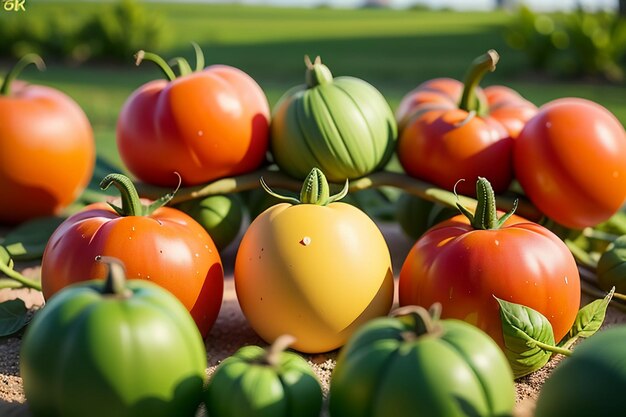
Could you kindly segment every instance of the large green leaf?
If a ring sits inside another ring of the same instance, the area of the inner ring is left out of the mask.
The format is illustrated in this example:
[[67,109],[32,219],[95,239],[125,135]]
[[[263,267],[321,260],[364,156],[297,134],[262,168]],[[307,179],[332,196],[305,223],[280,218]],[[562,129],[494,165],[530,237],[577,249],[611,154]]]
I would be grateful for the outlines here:
[[11,257],[17,261],[39,259],[42,255],[46,245],[51,235],[62,222],[64,217],[50,216],[35,219],[25,222],[9,232],[4,239],[3,244]]
[[8,336],[16,333],[26,326],[29,321],[28,309],[26,307],[23,300],[19,299],[13,299],[15,300],[10,300],[0,303],[0,337]]
[[615,287],[602,299],[599,299],[592,302],[580,309],[574,323],[567,336],[561,343],[562,346],[566,348],[574,344],[578,338],[588,338],[597,332],[601,327],[604,321],[606,315],[606,311],[615,291]]
[[505,354],[512,368],[515,378],[521,377],[531,373],[543,367],[551,357],[552,353],[541,346],[555,346],[555,341],[552,326],[545,316],[529,307],[496,298],[499,304],[505,348]]

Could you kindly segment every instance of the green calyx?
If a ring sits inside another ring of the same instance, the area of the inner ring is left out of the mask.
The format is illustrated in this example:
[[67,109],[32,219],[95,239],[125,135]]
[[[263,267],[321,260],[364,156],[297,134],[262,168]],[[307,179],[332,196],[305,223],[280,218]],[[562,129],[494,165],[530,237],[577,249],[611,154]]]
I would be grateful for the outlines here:
[[305,75],[305,81],[308,88],[312,88],[319,85],[323,85],[332,83],[333,79],[332,73],[326,65],[322,64],[321,59],[318,55],[312,63],[308,55],[307,54],[304,59],[307,69]]
[[23,56],[15,65],[9,72],[4,79],[0,79],[0,96],[8,96],[10,93],[10,86],[14,79],[18,77],[18,76],[27,65],[34,64],[40,72],[45,69],[45,63],[39,55],[32,53],[30,53]]
[[[144,61],[150,61],[156,64],[168,80],[172,81],[179,77],[181,77],[203,70],[205,61],[203,52],[197,43],[191,42],[195,52],[196,66],[193,71],[188,61],[182,57],[173,58],[168,64],[163,58],[156,54],[142,50],[138,51],[134,56],[136,66],[140,65]],[[172,67],[177,65],[179,69],[179,76],[177,77]]]
[[317,168],[313,168],[304,180],[301,190],[299,199],[292,197],[285,196],[275,193],[265,182],[263,178],[259,179],[264,190],[269,194],[278,199],[295,205],[300,204],[310,204],[324,206],[341,199],[345,197],[349,188],[349,183],[347,179],[343,188],[339,193],[331,196],[328,182],[321,170]]
[[410,330],[402,333],[402,338],[406,341],[413,341],[423,336],[432,335],[439,335],[442,330],[441,326],[436,322],[440,319],[442,307],[440,303],[434,303],[428,311],[423,306],[411,305],[400,307],[391,312],[389,316],[405,321],[409,326]]
[[121,207],[117,206],[112,203],[108,203],[115,211],[118,214],[123,217],[128,216],[147,216],[151,214],[157,209],[167,204],[174,196],[180,186],[181,182],[180,175],[176,174],[179,178],[179,185],[174,191],[165,195],[148,205],[142,203],[135,187],[131,180],[123,174],[110,174],[104,177],[100,184],[101,190],[106,190],[110,185],[114,185],[120,191],[122,203]]
[[116,258],[105,256],[99,256],[94,259],[98,262],[102,262],[108,266],[107,275],[102,290],[102,294],[123,298],[128,298],[132,296],[132,291],[126,287],[126,278],[125,269],[122,261]]
[[472,214],[469,210],[457,202],[457,207],[470,221],[472,228],[479,230],[490,230],[499,229],[514,213],[517,207],[518,200],[514,200],[513,207],[510,211],[498,218],[496,204],[495,194],[491,185],[488,180],[479,176],[476,184],[477,204],[475,212]]
[[495,71],[497,62],[499,61],[499,54],[493,49],[475,59],[472,63],[465,76],[463,93],[458,107],[463,110],[470,112],[474,111],[480,115],[484,113],[484,110],[481,105],[480,101],[476,96],[476,89],[486,73]]

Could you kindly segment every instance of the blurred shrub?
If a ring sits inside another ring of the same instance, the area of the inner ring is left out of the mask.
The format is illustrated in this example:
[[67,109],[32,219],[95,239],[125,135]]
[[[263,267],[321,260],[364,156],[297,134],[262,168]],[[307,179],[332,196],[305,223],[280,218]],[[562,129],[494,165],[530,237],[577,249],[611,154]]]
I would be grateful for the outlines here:
[[164,20],[160,15],[147,14],[144,8],[133,0],[123,0],[105,13],[94,16],[80,29],[78,38],[90,48],[89,53],[90,57],[123,60],[129,60],[139,49],[153,50],[158,49],[164,40],[166,29]]
[[81,19],[69,18],[60,12],[47,14],[44,18],[22,13],[18,18],[5,18],[0,25],[0,57],[18,58],[29,52],[37,53],[46,58],[62,59],[74,62],[82,62],[89,59],[129,60],[138,49],[157,50],[165,40],[165,22],[161,16],[146,13],[145,9],[134,0],[123,0],[118,3],[109,5],[104,11]]
[[614,82],[621,82],[624,78],[623,62],[626,55],[626,20],[613,13],[604,12],[590,13],[579,10],[571,13],[551,14],[538,14],[526,7],[521,7],[505,34],[506,41],[513,48],[523,51],[532,69],[557,75],[580,77],[584,76],[601,77]]

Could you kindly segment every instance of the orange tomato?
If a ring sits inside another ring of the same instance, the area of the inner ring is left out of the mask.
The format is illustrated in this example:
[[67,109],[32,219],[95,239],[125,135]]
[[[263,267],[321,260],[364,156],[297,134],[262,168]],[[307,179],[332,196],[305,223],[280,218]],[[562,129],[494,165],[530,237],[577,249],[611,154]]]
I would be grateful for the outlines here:
[[[188,73],[176,78],[170,68],[164,68],[171,81],[161,80],[151,81],[138,89],[128,98],[121,111],[117,126],[117,143],[121,157],[130,172],[145,182],[165,186],[175,186],[177,182],[174,172],[181,174],[183,185],[193,185],[254,170],[264,161],[269,142],[269,106],[263,91],[251,77],[239,69],[224,65],[214,65],[204,69]],[[145,53],[146,59],[155,55]]]
[[592,227],[608,219],[620,209],[626,198],[626,134],[622,125],[609,111],[597,103],[578,98],[563,98],[551,102],[541,107],[539,113],[528,122],[516,140],[514,155],[514,164],[516,176],[525,192],[534,205],[546,215],[562,225],[572,228]]
[[81,108],[68,96],[53,88],[16,82],[12,83],[13,79],[26,64],[37,61],[41,64],[40,58],[28,54],[15,67],[5,79],[0,96],[0,190],[3,196],[0,206],[0,223],[13,224],[37,217],[57,214],[75,200],[84,189],[92,176],[95,160],[95,145],[91,125]]
[[207,335],[219,312],[223,294],[223,270],[220,256],[211,238],[201,225],[180,210],[168,207],[161,207],[143,216],[136,191],[132,199],[137,206],[131,210],[123,206],[124,213],[118,213],[107,203],[96,203],[88,206],[63,222],[51,237],[45,249],[42,261],[42,289],[44,298],[48,299],[64,287],[77,282],[93,279],[104,279],[107,271],[101,262],[96,261],[96,256],[106,256],[118,258],[124,263],[128,279],[144,279],[156,283],[176,296],[190,312],[203,337]]

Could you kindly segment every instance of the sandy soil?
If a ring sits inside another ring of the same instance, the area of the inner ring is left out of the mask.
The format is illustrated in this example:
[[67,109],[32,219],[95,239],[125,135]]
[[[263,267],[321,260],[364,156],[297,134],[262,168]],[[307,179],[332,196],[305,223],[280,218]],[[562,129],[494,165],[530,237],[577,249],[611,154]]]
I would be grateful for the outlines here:
[[[208,366],[207,373],[209,376],[222,360],[235,352],[241,346],[251,344],[266,345],[248,325],[237,303],[232,274],[236,247],[236,243],[226,249],[222,256],[226,274],[224,301],[217,321],[206,340]],[[22,389],[22,383],[19,373],[19,360],[20,336],[0,339],[0,417],[25,417],[30,416]],[[534,402],[543,383],[559,360],[557,356],[546,367],[528,376],[516,381],[517,393],[516,417],[529,417],[533,415]],[[385,225],[380,226],[389,244],[396,275],[400,270],[403,261],[411,246],[409,239],[404,236],[396,225]],[[331,372],[334,367],[337,351],[324,354],[305,356],[319,376],[326,392]],[[0,301],[17,297],[24,299],[29,307],[40,305],[44,302],[39,292],[25,290],[0,290]],[[609,308],[604,327],[626,322],[626,315],[613,308]],[[30,276],[35,276],[40,272],[37,265],[23,268],[23,273]],[[201,409],[198,415],[203,415]]]

